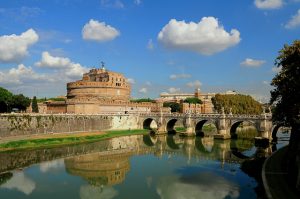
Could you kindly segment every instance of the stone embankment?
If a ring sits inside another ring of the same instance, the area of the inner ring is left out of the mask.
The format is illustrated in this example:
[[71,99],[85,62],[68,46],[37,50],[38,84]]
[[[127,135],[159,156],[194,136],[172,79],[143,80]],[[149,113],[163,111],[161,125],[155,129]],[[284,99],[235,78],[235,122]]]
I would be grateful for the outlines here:
[[138,128],[138,118],[130,115],[86,115],[64,114],[0,114],[0,137],[4,137],[28,135],[40,134],[55,133],[63,133],[86,132],[91,132],[107,130],[117,130],[134,129]]

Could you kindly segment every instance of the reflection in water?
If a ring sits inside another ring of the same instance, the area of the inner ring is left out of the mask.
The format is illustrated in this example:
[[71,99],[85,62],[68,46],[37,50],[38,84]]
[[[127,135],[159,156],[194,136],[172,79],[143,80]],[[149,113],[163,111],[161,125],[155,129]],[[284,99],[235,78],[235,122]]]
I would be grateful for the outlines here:
[[80,198],[83,199],[111,199],[118,195],[118,191],[117,191],[112,187],[99,187],[88,185],[84,185],[80,187]]
[[211,172],[200,172],[202,173],[193,174],[182,176],[174,176],[162,177],[159,181],[157,188],[157,192],[161,198],[168,199],[197,198],[213,199],[218,198],[237,198],[239,195],[239,187],[238,185],[227,180],[223,177],[215,174]]
[[65,159],[66,171],[71,174],[83,177],[91,185],[100,187],[104,185],[115,185],[120,183],[124,181],[126,173],[130,170],[129,159],[129,154],[124,153],[120,154],[104,153],[99,152],[99,153],[88,154]]
[[7,181],[6,183],[1,185],[0,187],[2,188],[11,189],[15,189],[21,192],[22,192],[27,195],[31,194],[33,190],[34,190],[36,186],[35,182],[25,175],[23,171],[14,171],[13,174],[12,178]]
[[[35,184],[43,183],[45,187],[54,186],[51,190],[56,191],[62,187],[55,187],[56,181],[64,181],[63,194],[72,193],[76,190],[77,198],[158,198],[199,198],[200,194],[202,198],[233,198],[244,197],[249,198],[261,195],[260,176],[260,165],[264,158],[272,153],[272,147],[264,148],[255,147],[253,140],[215,140],[210,137],[185,138],[175,135],[161,136],[135,135],[110,139],[95,143],[85,144],[49,149],[41,149],[29,151],[19,151],[0,154],[0,173],[18,168],[26,167],[35,163],[41,163],[35,167],[28,167],[35,172],[21,171],[13,171],[0,175],[0,198],[4,194],[3,189],[9,189],[12,193],[17,190],[33,197],[35,190],[46,191]],[[61,177],[52,181],[48,180],[55,174]],[[41,179],[40,183],[32,176],[33,172]],[[138,189],[134,193],[130,191],[130,186]],[[250,195],[243,195],[245,188]],[[5,198],[13,198],[8,192]],[[247,181],[247,185],[240,185]],[[135,193],[137,197],[130,197]],[[76,198],[73,194],[70,198]]]
[[42,173],[46,173],[52,170],[57,170],[55,169],[63,168],[64,166],[64,161],[63,159],[59,159],[57,160],[46,162],[44,162],[40,164],[40,170]]

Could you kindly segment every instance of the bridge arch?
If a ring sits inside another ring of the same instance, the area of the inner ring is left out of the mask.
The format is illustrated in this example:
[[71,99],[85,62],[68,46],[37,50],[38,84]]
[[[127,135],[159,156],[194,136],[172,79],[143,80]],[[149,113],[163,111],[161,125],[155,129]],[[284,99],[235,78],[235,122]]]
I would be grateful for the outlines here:
[[277,142],[278,138],[278,132],[281,132],[279,130],[280,128],[284,128],[285,126],[282,124],[278,124],[274,126],[273,127],[271,132],[272,142]]
[[214,145],[213,144],[211,149],[209,149],[204,145],[202,139],[204,139],[200,137],[196,137],[195,140],[195,147],[198,151],[198,152],[206,154],[211,153],[212,153],[214,149]]
[[280,127],[282,127],[282,125],[278,124],[279,125],[275,125],[272,129],[272,135],[271,133],[272,137],[272,141],[275,142],[277,141],[277,133]]
[[174,137],[176,135],[167,135],[167,141],[166,139],[167,143],[167,146],[174,150],[176,150],[180,149],[180,145],[175,142]]
[[[256,122],[252,121],[245,120],[247,121],[239,120],[241,121],[236,121],[232,122],[232,125],[230,127],[230,135],[232,139],[237,139],[238,135],[237,133],[237,129],[241,124],[245,122],[249,123],[250,126],[254,127],[255,133],[256,134],[253,138],[256,136],[257,136],[258,132],[258,130],[259,130]],[[251,129],[250,127],[249,131]],[[253,133],[252,131],[251,133]]]
[[154,146],[155,145],[157,141],[157,137],[153,136],[149,134],[145,134],[144,136],[143,134],[143,140],[144,144],[150,147]]
[[146,118],[143,122],[143,129],[155,130],[157,127],[157,121],[156,123],[155,119],[151,118]]
[[179,120],[175,119],[170,119],[167,123],[166,127],[168,134],[175,134],[176,132],[175,127],[174,129],[176,122]]
[[205,119],[198,121],[195,126],[195,132],[197,136],[199,136],[204,137],[205,135],[205,133],[202,128],[203,128],[203,127],[205,123],[208,124],[213,124],[216,129],[217,129],[217,127],[214,121]]

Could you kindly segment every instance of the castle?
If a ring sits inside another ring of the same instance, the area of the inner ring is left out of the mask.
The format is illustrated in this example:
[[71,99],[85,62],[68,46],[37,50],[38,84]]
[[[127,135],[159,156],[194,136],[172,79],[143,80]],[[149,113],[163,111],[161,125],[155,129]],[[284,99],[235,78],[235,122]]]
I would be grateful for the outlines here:
[[131,87],[127,79],[120,73],[109,71],[103,66],[97,69],[96,68],[92,69],[87,73],[83,74],[82,79],[74,82],[67,83],[67,97],[65,101],[50,101],[42,103],[39,103],[39,112],[44,113],[60,113],[83,114],[101,114],[105,113],[116,114],[160,112],[170,112],[170,108],[166,107],[163,107],[163,103],[149,102],[143,102],[139,103],[130,101]]

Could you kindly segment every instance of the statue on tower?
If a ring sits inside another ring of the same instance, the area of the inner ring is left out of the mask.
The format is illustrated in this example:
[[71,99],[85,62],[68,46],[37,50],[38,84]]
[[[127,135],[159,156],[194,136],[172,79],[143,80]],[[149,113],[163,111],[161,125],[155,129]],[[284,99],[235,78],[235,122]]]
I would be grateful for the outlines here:
[[101,68],[103,71],[103,73],[106,69],[105,68],[105,64],[102,60],[101,62]]

